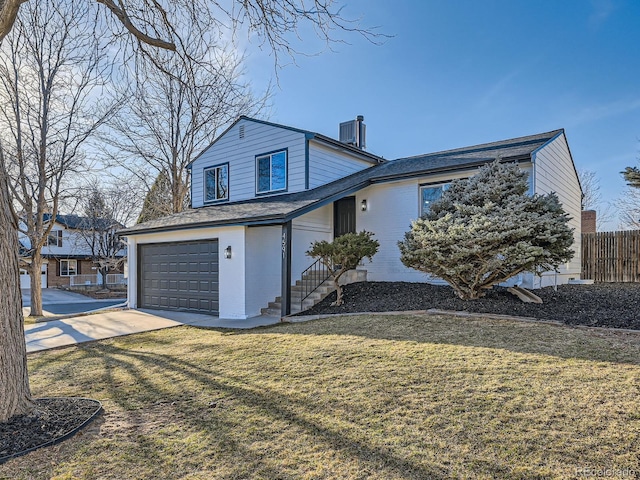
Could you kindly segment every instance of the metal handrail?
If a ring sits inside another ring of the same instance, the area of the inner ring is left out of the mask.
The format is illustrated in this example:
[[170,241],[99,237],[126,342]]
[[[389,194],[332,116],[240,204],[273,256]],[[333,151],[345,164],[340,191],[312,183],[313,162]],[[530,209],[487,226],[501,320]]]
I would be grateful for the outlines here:
[[321,261],[321,259],[319,259],[301,273],[301,294],[300,307],[302,310],[302,305],[305,299],[309,297],[314,292],[328,279],[331,277],[332,273]]

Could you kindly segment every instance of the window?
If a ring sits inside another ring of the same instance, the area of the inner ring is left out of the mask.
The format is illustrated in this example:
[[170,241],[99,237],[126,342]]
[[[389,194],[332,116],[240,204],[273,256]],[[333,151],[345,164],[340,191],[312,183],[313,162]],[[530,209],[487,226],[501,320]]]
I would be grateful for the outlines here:
[[77,273],[77,260],[73,259],[69,259],[67,260],[60,260],[60,276],[75,276]]
[[223,200],[228,200],[229,196],[229,165],[225,164],[219,166],[208,168],[204,170],[205,194],[204,202],[211,202]]
[[256,157],[256,193],[267,193],[286,190],[287,186],[287,150]]
[[60,230],[56,231],[51,231],[48,236],[47,243],[48,246],[53,246],[62,247],[62,232],[63,231]]
[[447,184],[420,186],[420,216],[422,216],[429,212],[430,208],[430,204],[437,200],[441,197],[443,192],[448,189],[450,184],[446,183]]

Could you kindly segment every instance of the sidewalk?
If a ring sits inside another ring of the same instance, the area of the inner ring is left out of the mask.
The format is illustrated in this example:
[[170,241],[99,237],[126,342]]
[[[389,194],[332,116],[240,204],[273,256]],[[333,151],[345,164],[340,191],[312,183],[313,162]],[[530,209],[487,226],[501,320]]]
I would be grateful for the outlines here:
[[120,310],[44,322],[25,326],[25,336],[28,353],[86,342],[183,325],[189,325],[216,328],[250,329],[261,326],[274,325],[280,323],[280,317],[267,316],[263,315],[244,320],[221,319],[213,316],[182,312],[178,312],[143,310]]

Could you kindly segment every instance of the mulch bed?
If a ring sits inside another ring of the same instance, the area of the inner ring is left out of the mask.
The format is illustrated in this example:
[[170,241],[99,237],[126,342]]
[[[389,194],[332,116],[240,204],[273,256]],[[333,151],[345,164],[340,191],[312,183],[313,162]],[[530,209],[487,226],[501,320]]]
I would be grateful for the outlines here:
[[31,414],[15,416],[5,423],[0,423],[0,463],[44,446],[52,445],[69,437],[91,421],[101,410],[101,403],[95,400],[83,398],[43,398],[35,400],[35,409]]
[[434,309],[508,315],[560,321],[567,324],[617,328],[635,329],[640,330],[640,284],[627,283],[582,285],[559,285],[556,291],[552,286],[533,291],[543,300],[543,304],[524,303],[503,288],[497,287],[488,291],[486,296],[477,300],[461,300],[450,287],[418,283],[394,282],[360,282],[344,286],[344,305],[338,307],[330,305],[336,298],[335,292],[301,315],[420,310]]

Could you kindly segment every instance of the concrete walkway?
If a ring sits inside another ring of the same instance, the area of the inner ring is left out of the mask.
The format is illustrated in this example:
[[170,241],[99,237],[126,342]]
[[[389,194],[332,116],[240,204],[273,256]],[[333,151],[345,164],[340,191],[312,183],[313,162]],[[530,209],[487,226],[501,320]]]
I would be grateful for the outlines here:
[[244,320],[221,319],[217,317],[192,313],[146,310],[121,310],[37,323],[25,326],[25,336],[28,353],[102,339],[183,325],[188,325],[217,328],[247,329],[280,323],[280,317],[266,316],[259,316]]

